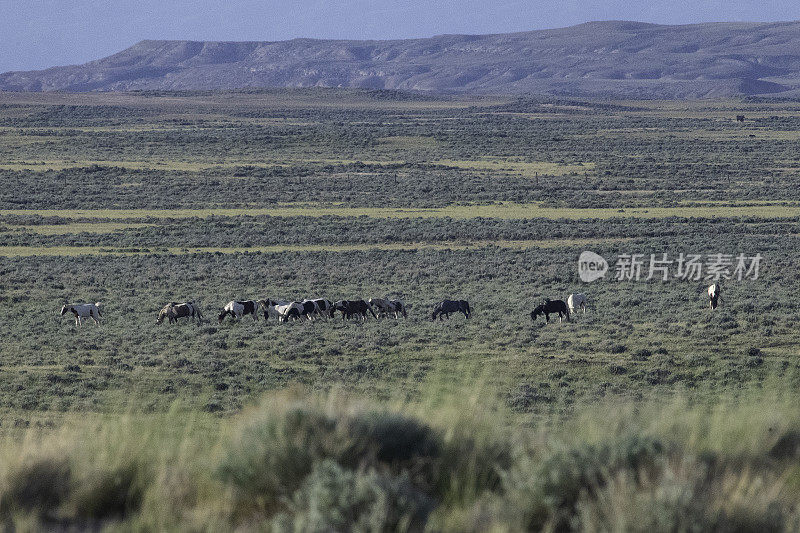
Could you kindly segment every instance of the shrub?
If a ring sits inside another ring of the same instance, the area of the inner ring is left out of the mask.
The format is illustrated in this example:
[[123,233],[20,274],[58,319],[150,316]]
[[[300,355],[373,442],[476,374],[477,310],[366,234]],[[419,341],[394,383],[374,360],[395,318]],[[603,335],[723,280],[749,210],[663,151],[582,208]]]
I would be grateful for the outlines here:
[[250,422],[241,427],[231,441],[230,446],[217,467],[217,476],[223,481],[232,485],[244,496],[263,509],[274,509],[280,506],[280,501],[289,497],[296,491],[319,462],[330,459],[345,468],[355,470],[369,467],[397,474],[404,471],[411,474],[416,482],[428,486],[434,483],[435,474],[432,464],[440,453],[441,445],[431,429],[415,419],[396,413],[380,411],[334,409],[327,412],[323,407],[312,402],[296,403],[271,409],[267,406]]
[[396,478],[379,474],[374,471],[356,472],[344,469],[332,460],[326,459],[319,463],[305,480],[293,497],[289,512],[281,513],[273,519],[273,528],[279,531],[422,531],[433,506],[431,500],[423,493],[418,490],[403,476]]
[[547,526],[559,529],[569,527],[576,511],[576,505],[583,494],[593,492],[604,483],[605,476],[611,473],[626,470],[634,472],[642,468],[652,468],[663,457],[664,447],[659,440],[637,436],[628,436],[615,441],[599,445],[584,445],[571,448],[549,450],[540,458],[527,460],[521,470],[513,471],[506,488],[524,520],[524,528],[531,530],[541,530]]
[[299,488],[303,480],[311,471],[315,459],[338,456],[337,444],[334,434],[336,425],[334,420],[322,413],[298,404],[289,407],[281,413],[259,413],[240,428],[229,444],[217,467],[217,476],[223,481],[232,485],[245,496],[252,498],[255,505],[266,508],[275,507],[281,498],[288,498]]
[[764,491],[763,480],[746,472],[723,473],[717,478],[709,477],[708,467],[691,461],[667,465],[663,472],[651,479],[641,477],[632,472],[624,471],[613,476],[594,494],[584,495],[577,507],[579,512],[575,522],[583,531],[726,531],[751,532],[795,530],[798,524],[796,517],[786,513],[777,491]]
[[144,491],[140,477],[141,466],[134,462],[126,462],[119,465],[98,468],[81,477],[72,497],[71,502],[75,515],[79,517],[97,519],[122,518],[138,510],[141,503]]
[[46,456],[24,459],[20,464],[13,467],[6,477],[0,502],[0,510],[4,513],[16,511],[23,511],[46,515],[53,515],[56,509],[62,504],[72,487],[72,471],[66,459]]

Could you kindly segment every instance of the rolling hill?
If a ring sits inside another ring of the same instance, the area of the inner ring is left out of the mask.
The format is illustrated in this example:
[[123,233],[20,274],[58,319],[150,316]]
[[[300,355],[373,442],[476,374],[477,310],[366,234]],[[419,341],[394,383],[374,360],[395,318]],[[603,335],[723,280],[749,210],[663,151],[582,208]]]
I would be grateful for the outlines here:
[[373,41],[297,39],[277,42],[143,41],[114,55],[81,65],[56,67],[43,70],[0,74],[0,91],[62,91],[203,90],[267,87],[345,87],[442,92],[503,93],[518,94],[527,93],[638,98],[688,98],[745,95],[800,94],[800,22],[760,23],[714,23],[674,26],[618,21],[587,23],[566,28],[494,35],[445,35],[422,39]]

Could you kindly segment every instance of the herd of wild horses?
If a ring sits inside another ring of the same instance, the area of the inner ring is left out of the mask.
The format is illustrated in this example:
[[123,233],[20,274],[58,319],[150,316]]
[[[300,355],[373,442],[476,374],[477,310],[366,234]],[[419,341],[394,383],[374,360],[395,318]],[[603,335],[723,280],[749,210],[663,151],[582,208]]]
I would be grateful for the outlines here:
[[[249,314],[256,322],[260,311],[266,320],[272,316],[280,322],[305,318],[311,321],[317,318],[334,318],[336,312],[340,312],[343,320],[355,317],[365,322],[370,314],[374,318],[394,316],[394,318],[407,317],[407,307],[403,301],[383,298],[333,301],[322,298],[294,301],[269,299],[240,301],[234,300],[227,303],[218,316],[218,320],[221,324],[227,316],[238,320]],[[588,302],[587,296],[583,293],[575,293],[568,296],[567,301],[546,299],[529,314],[534,321],[541,315],[548,323],[551,314],[559,316],[559,322],[570,319],[570,314],[580,309],[585,313]],[[171,323],[176,323],[179,318],[187,317],[193,321],[202,322],[203,315],[198,305],[194,302],[170,302],[160,310],[156,321],[159,325],[166,319]],[[443,300],[435,305],[430,316],[431,320],[449,318],[450,314],[461,313],[469,319],[473,311],[466,300]],[[62,316],[69,312],[73,313],[76,326],[80,326],[83,319],[90,318],[99,326],[101,315],[100,311],[101,303],[91,304],[65,304],[60,311]],[[710,309],[716,309],[721,298],[721,287],[717,282],[707,289]]]

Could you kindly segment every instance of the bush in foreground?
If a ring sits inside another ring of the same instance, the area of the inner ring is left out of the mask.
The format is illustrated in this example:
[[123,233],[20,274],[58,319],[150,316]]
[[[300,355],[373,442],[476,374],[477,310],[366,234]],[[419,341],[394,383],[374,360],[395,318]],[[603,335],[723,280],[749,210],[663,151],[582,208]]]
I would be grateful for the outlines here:
[[791,398],[757,396],[693,407],[679,399],[665,404],[620,404],[578,408],[572,416],[533,423],[499,406],[464,405],[378,404],[335,395],[313,396],[289,392],[272,394],[229,421],[202,414],[188,420],[177,413],[112,421],[83,422],[64,430],[9,439],[0,458],[0,512],[6,529],[175,529],[299,531],[550,530],[621,531],[798,531],[798,484],[797,447],[782,444],[800,432],[800,406]]

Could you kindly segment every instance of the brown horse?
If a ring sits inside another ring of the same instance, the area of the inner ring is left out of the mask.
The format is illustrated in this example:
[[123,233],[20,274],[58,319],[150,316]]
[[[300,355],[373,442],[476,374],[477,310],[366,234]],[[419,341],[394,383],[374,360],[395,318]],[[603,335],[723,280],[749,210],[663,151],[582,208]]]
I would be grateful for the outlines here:
[[202,321],[202,314],[199,307],[193,302],[186,302],[182,303],[172,302],[162,308],[158,315],[157,324],[161,324],[166,317],[170,323],[177,323],[177,319],[183,317],[191,317],[193,322],[196,318],[199,325]]

